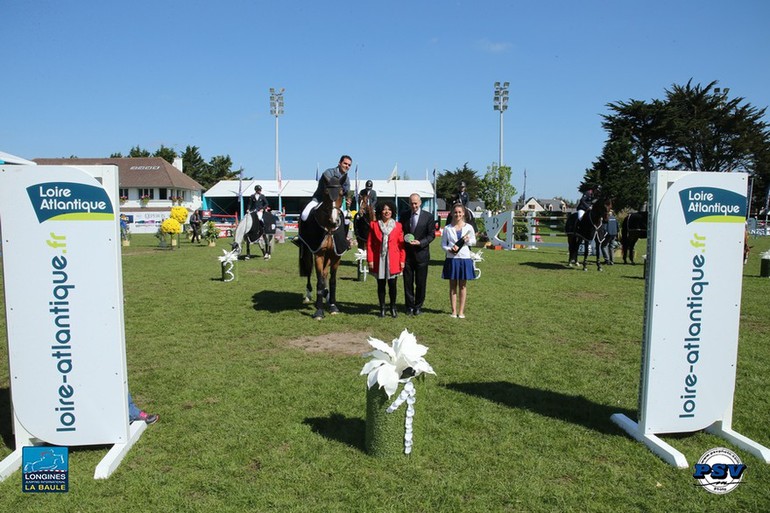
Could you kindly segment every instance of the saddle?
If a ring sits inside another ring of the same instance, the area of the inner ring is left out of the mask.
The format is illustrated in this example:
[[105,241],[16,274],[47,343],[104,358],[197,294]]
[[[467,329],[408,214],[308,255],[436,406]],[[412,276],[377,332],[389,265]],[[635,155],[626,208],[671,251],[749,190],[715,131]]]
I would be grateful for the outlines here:
[[249,214],[251,217],[251,227],[249,231],[245,234],[245,238],[249,244],[256,244],[264,232],[263,226],[256,213],[257,212],[252,212]]
[[[305,222],[300,219],[298,239],[314,254],[320,250],[325,238],[327,234],[326,230],[316,221],[315,216],[311,214]],[[348,249],[344,223],[343,221],[339,226],[332,234],[332,238],[335,254],[340,256]]]

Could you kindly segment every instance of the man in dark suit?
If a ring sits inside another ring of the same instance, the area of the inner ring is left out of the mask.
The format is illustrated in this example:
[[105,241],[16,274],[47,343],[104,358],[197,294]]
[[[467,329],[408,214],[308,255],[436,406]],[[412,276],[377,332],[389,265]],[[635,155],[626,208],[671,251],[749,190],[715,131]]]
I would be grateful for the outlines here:
[[421,197],[417,194],[412,194],[409,199],[410,211],[402,215],[400,221],[405,235],[406,261],[403,273],[404,279],[405,301],[408,315],[420,315],[426,293],[426,284],[430,257],[429,246],[435,237],[434,221],[432,215],[421,209]]

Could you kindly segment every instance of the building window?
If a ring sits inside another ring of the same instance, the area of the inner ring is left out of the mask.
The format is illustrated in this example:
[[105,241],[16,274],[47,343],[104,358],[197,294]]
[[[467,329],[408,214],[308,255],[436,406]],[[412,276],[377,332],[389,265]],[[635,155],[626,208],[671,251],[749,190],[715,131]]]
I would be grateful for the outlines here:
[[142,198],[154,199],[154,189],[150,188],[140,188],[139,191],[139,197]]
[[125,188],[120,188],[119,191],[119,197],[128,199],[129,194],[129,189]]

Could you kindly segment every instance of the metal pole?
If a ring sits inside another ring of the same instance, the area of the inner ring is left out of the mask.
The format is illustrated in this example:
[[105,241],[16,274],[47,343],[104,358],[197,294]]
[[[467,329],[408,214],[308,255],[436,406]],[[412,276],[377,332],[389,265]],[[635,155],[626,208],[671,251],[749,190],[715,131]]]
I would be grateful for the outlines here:
[[499,141],[499,167],[503,167],[503,109],[500,112],[500,120]]
[[279,189],[278,191],[279,213],[282,212],[282,204],[281,183],[279,157],[279,116],[283,114],[284,110],[283,96],[285,89],[283,88],[277,90],[274,88],[270,88],[270,113],[275,116],[275,160],[274,169],[275,179],[278,184]]
[[499,146],[499,158],[498,167],[503,167],[503,134],[504,128],[503,115],[508,105],[508,92],[509,82],[505,82],[502,84],[499,82],[494,82],[494,91],[493,108],[500,112]]
[[279,121],[277,113],[275,116],[275,162],[274,169],[275,179],[277,182],[279,178],[278,174],[279,158]]

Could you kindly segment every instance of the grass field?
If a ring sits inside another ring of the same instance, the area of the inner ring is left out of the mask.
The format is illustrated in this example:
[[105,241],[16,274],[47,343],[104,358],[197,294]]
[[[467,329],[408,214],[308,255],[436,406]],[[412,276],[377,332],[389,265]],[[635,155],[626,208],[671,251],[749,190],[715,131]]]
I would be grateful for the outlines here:
[[[228,240],[213,248],[185,243],[175,251],[159,250],[153,236],[135,236],[123,255],[127,349],[130,388],[139,405],[162,416],[159,423],[150,427],[109,480],[93,481],[93,472],[107,448],[79,448],[70,452],[70,493],[64,494],[22,494],[19,473],[0,484],[0,503],[5,511],[121,512],[126,511],[399,511],[767,511],[770,501],[770,466],[708,433],[662,437],[685,454],[691,465],[707,450],[720,445],[736,450],[748,467],[741,485],[729,495],[716,496],[696,487],[691,470],[673,469],[609,421],[618,411],[636,419],[642,336],[644,283],[642,266],[618,265],[584,272],[566,267],[565,249],[485,251],[481,279],[470,283],[465,320],[449,318],[448,283],[439,278],[443,254],[435,241],[424,316],[377,319],[375,279],[358,283],[352,251],[344,256],[337,293],[342,313],[319,322],[310,319],[313,309],[301,303],[303,284],[297,273],[295,246],[279,244],[271,261],[240,261],[238,281],[221,283],[217,259]],[[359,376],[368,335],[390,342],[406,327],[430,349],[426,357],[437,373],[417,385],[415,450],[410,457],[375,459],[364,453],[365,378]],[[745,272],[733,427],[767,447],[770,443],[770,350],[770,279],[759,277],[760,253],[770,248],[770,237],[750,241],[754,248]],[[0,335],[0,457],[13,451],[3,304]]]

